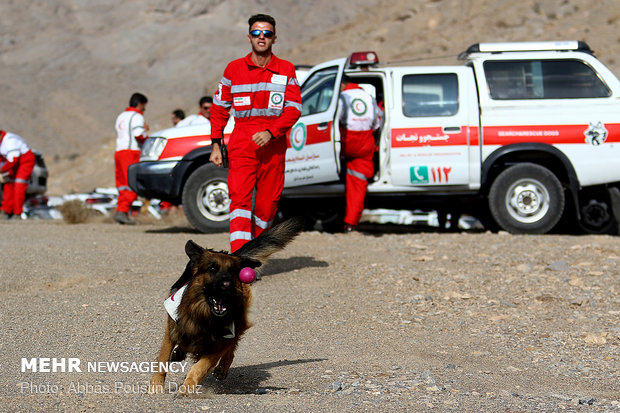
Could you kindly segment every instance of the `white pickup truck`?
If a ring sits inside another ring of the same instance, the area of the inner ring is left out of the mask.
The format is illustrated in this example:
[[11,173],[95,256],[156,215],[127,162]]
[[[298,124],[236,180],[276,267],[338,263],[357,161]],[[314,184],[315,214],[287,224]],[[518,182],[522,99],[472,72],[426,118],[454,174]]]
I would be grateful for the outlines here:
[[[319,220],[338,217],[343,208],[344,183],[340,153],[340,133],[335,117],[341,80],[345,74],[373,94],[384,109],[383,125],[380,131],[375,162],[376,172],[368,187],[366,208],[423,209],[475,215],[489,228],[506,230],[513,233],[547,233],[560,223],[592,233],[612,232],[617,228],[610,191],[620,186],[620,82],[595,56],[586,43],[574,41],[557,42],[483,43],[473,45],[458,57],[465,64],[457,66],[381,66],[375,52],[361,52],[317,65],[310,70],[302,86],[303,115],[290,132],[286,163],[285,191],[280,205],[285,215],[302,213]],[[143,150],[141,162],[130,169],[130,185],[141,195],[183,204],[190,222],[200,230],[226,226],[228,201],[225,184],[225,172],[208,163],[209,132],[186,131],[169,129],[151,137]],[[180,143],[190,139],[200,142],[190,148]]]

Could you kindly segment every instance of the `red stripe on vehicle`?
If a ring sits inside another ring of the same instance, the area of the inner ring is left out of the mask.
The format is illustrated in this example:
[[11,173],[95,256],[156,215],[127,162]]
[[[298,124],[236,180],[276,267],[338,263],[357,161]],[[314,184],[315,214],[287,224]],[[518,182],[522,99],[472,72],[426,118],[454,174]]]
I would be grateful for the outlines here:
[[[531,125],[529,126],[488,126],[482,128],[482,140],[485,145],[502,145],[533,142],[551,144],[586,144],[586,132],[592,128],[597,129],[597,125]],[[462,127],[462,132],[454,134],[446,134],[441,127],[431,127],[429,128],[401,128],[392,130],[392,147],[414,147],[433,146],[466,145],[467,141],[466,127]],[[620,124],[603,124],[603,129],[608,132],[604,143],[620,142]],[[471,145],[478,145],[480,141],[479,131],[478,127],[470,127],[470,139]]]
[[[161,160],[178,157],[183,157],[194,149],[211,145],[211,140],[210,135],[198,135],[194,136],[185,136],[181,138],[172,138],[167,140],[165,148],[159,158]],[[227,142],[230,136],[228,133],[224,137],[225,142]]]
[[471,127],[469,128],[470,132],[470,145],[473,146],[478,146],[480,143],[479,127]]
[[[483,141],[485,145],[505,145],[517,143],[533,142],[551,144],[586,144],[586,133],[591,127],[591,125],[541,125],[519,126],[491,126],[483,127]],[[603,124],[604,128],[607,132],[607,136],[604,142],[620,142],[620,124]]]
[[314,144],[327,142],[331,142],[331,136],[332,122],[329,122],[327,127],[318,128],[320,127],[317,124],[309,125],[307,127],[307,137],[306,144]]

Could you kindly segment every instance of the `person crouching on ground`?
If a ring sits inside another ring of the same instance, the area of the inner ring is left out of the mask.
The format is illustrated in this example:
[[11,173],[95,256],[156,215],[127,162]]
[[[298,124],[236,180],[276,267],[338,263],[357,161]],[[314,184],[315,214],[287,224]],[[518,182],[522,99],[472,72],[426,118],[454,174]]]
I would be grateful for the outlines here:
[[23,206],[25,201],[28,184],[36,162],[35,156],[23,138],[15,134],[0,129],[0,183],[3,183],[3,191],[2,210],[8,219],[14,217],[25,219],[23,212]]

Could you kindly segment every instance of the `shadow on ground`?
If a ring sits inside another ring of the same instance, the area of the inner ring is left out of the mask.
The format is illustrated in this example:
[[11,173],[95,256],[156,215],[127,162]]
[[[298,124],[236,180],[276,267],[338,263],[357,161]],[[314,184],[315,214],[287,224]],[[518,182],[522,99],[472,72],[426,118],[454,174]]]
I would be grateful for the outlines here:
[[227,379],[222,381],[218,381],[210,374],[201,384],[210,389],[217,394],[265,394],[270,391],[287,390],[287,388],[268,386],[261,386],[262,383],[271,377],[270,369],[299,364],[320,362],[327,359],[315,359],[281,360],[273,362],[231,368]]
[[362,223],[357,227],[357,231],[367,234],[379,236],[386,234],[404,234],[411,233],[409,234],[424,233],[476,233],[485,232],[484,228],[466,229],[459,228],[457,229],[443,229],[433,226],[420,224],[416,225],[387,224],[367,223]]
[[[475,233],[484,232],[484,229],[464,229],[452,230],[448,229],[442,230],[434,226],[416,225],[386,224],[368,223],[360,223],[357,228],[359,232],[373,235],[394,234],[413,233],[411,234],[429,232],[441,233],[454,232],[452,233],[464,232]],[[155,234],[175,233],[200,234],[204,233],[188,226],[174,226],[158,229],[150,229],[144,232]],[[213,234],[228,233],[227,229],[222,230],[212,230],[203,234]],[[334,232],[317,229],[316,231],[330,233]]]
[[180,233],[195,234],[209,234],[228,233],[228,229],[218,230],[214,230],[207,232],[202,232],[188,226],[174,226],[158,229],[150,229],[145,231],[146,233],[155,234],[176,234]]
[[292,257],[282,259],[269,259],[265,265],[261,267],[261,276],[269,276],[292,271],[294,270],[312,267],[327,267],[330,265],[325,261],[316,260],[314,257],[302,256]]

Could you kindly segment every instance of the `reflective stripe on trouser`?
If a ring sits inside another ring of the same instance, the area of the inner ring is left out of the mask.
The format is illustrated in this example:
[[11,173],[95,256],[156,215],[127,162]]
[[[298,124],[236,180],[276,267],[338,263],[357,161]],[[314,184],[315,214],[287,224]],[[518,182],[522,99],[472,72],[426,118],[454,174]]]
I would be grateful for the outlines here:
[[30,151],[29,151],[19,157],[15,167],[15,178],[11,180],[12,181],[3,185],[3,193],[2,210],[8,214],[20,215],[23,211],[23,206],[25,201],[28,184],[30,178],[36,162],[34,154]]
[[[228,179],[229,193],[231,201],[230,238],[232,252],[237,250],[246,243],[268,229],[277,212],[277,207],[282,191],[284,183],[284,153],[272,153],[262,148],[256,152],[256,159],[246,156],[237,156],[229,154],[229,172]],[[254,212],[252,215],[252,197],[254,193],[256,187],[254,202]]]
[[130,150],[115,151],[115,176],[116,186],[119,192],[117,204],[117,211],[128,213],[130,210],[131,205],[137,198],[137,194],[131,190],[128,184],[128,168],[130,165],[139,162],[140,151]]
[[230,240],[231,246],[239,244],[243,245],[246,242],[250,241],[252,238],[251,230],[252,214],[249,209],[241,209],[231,209],[230,218]]
[[375,147],[372,131],[366,131],[358,132],[346,131],[343,141],[343,154],[346,160],[346,208],[344,223],[356,226],[358,224],[363,210],[368,183],[367,179],[371,178],[374,173],[373,157]]

